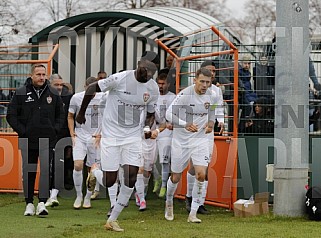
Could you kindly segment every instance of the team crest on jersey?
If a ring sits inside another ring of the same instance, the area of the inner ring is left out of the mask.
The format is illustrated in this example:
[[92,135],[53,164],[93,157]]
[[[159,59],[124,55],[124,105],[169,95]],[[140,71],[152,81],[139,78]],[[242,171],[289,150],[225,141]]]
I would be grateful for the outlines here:
[[47,103],[50,104],[51,104],[52,100],[52,97],[49,95],[47,98]]
[[209,102],[205,102],[204,105],[205,109],[208,109],[210,107],[210,103]]
[[147,92],[146,91],[143,95],[143,99],[145,103],[146,102],[149,100],[150,96],[151,95]]
[[96,110],[98,109],[98,105],[93,105],[93,109]]

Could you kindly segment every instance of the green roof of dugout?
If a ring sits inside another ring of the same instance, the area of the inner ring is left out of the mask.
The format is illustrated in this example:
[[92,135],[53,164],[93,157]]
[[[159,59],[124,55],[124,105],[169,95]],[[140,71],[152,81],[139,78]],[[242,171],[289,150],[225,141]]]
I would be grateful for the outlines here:
[[[88,13],[75,16],[62,20],[53,24],[42,30],[30,38],[28,42],[36,44],[40,42],[47,41],[51,35],[64,33],[75,32],[78,34],[85,33],[85,29],[92,28],[103,31],[107,28],[113,27],[130,28],[130,30],[150,39],[151,40],[155,40],[156,38],[177,36],[187,34],[200,29],[205,29],[213,25],[217,27],[222,24],[216,19],[204,13],[192,9],[175,7],[152,7],[154,8],[130,9]],[[163,41],[169,46],[174,46],[179,44],[179,38],[174,40]]]

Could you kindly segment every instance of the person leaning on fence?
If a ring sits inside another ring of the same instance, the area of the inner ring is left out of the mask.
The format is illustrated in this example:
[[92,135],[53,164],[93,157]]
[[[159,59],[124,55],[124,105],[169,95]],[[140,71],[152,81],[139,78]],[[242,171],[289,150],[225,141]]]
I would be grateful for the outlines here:
[[18,133],[19,139],[19,148],[21,149],[22,157],[23,187],[26,205],[25,216],[35,215],[35,208],[33,204],[34,188],[37,171],[38,157],[40,161],[40,169],[39,192],[38,196],[39,202],[36,210],[36,214],[40,216],[48,215],[45,203],[49,196],[49,184],[51,172],[50,169],[54,154],[53,149],[55,147],[57,136],[63,124],[64,116],[63,104],[61,99],[57,90],[49,86],[49,82],[46,78],[46,67],[40,64],[32,65],[31,73],[31,77],[27,79],[25,85],[18,89],[12,98],[8,106],[7,116],[7,120],[10,126]]

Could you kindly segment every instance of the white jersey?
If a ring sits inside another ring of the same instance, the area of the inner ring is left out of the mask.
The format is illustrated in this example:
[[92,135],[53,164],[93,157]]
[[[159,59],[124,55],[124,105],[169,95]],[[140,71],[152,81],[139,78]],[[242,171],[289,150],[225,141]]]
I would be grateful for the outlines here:
[[[92,135],[94,135],[99,125],[102,121],[100,103],[101,98],[103,95],[103,93],[96,93],[94,98],[92,99],[87,108],[85,113],[85,117],[86,121],[85,124],[82,124],[76,123],[75,130],[77,137],[78,138],[83,141],[88,141],[88,139],[92,138]],[[74,94],[71,99],[70,104],[68,111],[73,114],[77,115],[80,109],[85,93],[85,91]]]
[[146,83],[141,83],[136,80],[134,70],[123,71],[123,72],[114,74],[105,79],[99,80],[98,85],[103,92],[110,91],[106,101],[106,106],[104,112],[102,124],[102,136],[107,138],[117,139],[117,144],[122,143],[124,144],[136,141],[138,137],[141,138],[140,115],[145,108],[150,113],[154,113],[159,93],[158,86],[154,80],[150,80]]
[[[174,99],[175,99],[176,95],[173,93],[169,91],[166,95],[159,95],[158,101],[157,103],[157,107],[160,115],[158,116],[161,118],[165,118],[166,114],[166,110],[167,110]],[[167,128],[160,133],[159,134],[157,138],[158,139],[166,137],[171,137],[172,135],[172,130],[168,130]]]
[[[181,145],[184,146],[193,147],[199,145],[199,143],[208,143],[209,136],[205,132],[205,128],[209,120],[215,122],[215,109],[218,105],[219,101],[219,96],[215,92],[210,89],[207,89],[206,94],[200,95],[195,92],[194,85],[191,85],[183,90],[178,94],[173,102],[168,109],[166,113],[166,119],[171,122],[174,126],[173,133],[173,139],[178,140]],[[198,132],[190,132],[185,129],[186,123],[195,123],[198,127]]]
[[223,99],[223,94],[221,88],[217,87],[216,85],[212,84],[211,89],[213,91],[218,95],[219,99],[218,105],[215,109],[215,113],[216,119],[217,119],[219,123],[220,122],[224,123],[224,116]]

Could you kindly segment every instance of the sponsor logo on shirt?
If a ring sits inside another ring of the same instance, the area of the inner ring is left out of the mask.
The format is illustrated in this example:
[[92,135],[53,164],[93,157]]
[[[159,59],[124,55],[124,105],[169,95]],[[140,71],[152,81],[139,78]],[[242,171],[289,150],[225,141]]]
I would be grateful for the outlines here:
[[196,113],[186,112],[186,114],[196,116],[202,117],[208,115],[207,111],[206,113]]
[[127,107],[130,107],[136,109],[143,110],[145,107],[145,105],[135,105],[123,102],[119,100],[117,100],[118,102],[119,103]]

